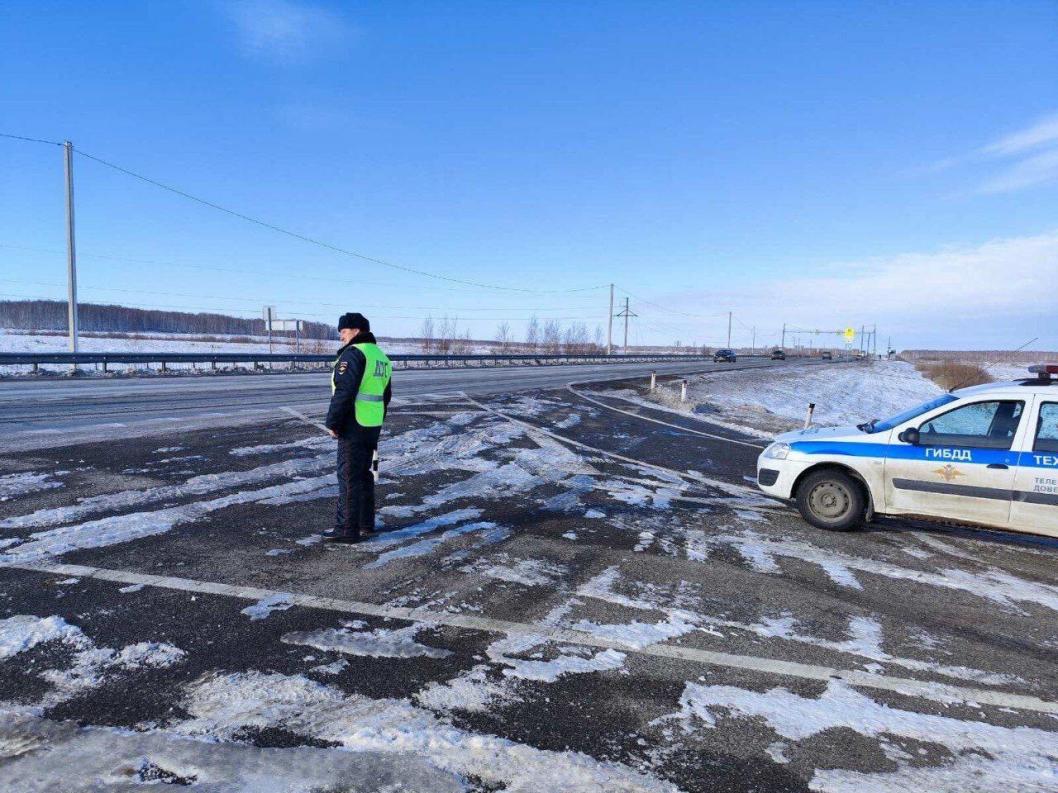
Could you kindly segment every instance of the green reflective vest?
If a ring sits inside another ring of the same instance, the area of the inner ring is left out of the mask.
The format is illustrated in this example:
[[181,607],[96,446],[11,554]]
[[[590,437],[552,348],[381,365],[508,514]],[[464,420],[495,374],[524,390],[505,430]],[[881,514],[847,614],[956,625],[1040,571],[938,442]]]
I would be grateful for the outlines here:
[[[355,400],[355,417],[358,424],[364,427],[379,427],[383,424],[385,408],[384,403],[384,393],[391,379],[391,362],[381,349],[374,343],[363,343],[351,345],[364,355],[365,359],[364,373]],[[332,373],[332,394],[336,390],[335,375]]]

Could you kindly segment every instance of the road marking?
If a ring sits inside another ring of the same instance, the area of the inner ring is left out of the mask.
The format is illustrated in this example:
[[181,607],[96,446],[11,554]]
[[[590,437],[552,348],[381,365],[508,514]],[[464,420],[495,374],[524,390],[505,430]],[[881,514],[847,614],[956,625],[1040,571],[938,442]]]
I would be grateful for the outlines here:
[[477,401],[468,396],[464,391],[464,396],[483,410],[506,420],[564,443],[637,466],[660,471],[701,484],[705,484],[732,494],[742,496],[747,495],[762,498],[763,494],[757,489],[735,484],[712,478],[668,468],[621,455],[613,452],[588,445],[542,428],[534,424],[520,420]]
[[321,430],[325,434],[330,435],[330,432],[326,426],[309,418],[302,413],[288,406],[281,406],[279,409],[291,415],[305,423]]
[[746,446],[762,450],[766,445],[734,439],[697,430],[652,418],[611,406],[575,390],[574,384],[569,384],[566,389],[580,398],[604,408],[636,418],[669,427],[675,428],[688,433],[705,437],[721,440],[729,443]]
[[1058,715],[1058,703],[1030,696],[989,689],[952,685],[761,657],[740,655],[670,644],[656,644],[640,647],[577,630],[419,608],[407,608],[243,586],[69,564],[22,564],[0,563],[0,567],[58,576],[100,580],[129,585],[135,584],[172,590],[231,597],[255,602],[267,597],[281,596],[294,605],[363,616],[397,619],[490,633],[542,636],[549,641],[618,651],[651,657],[680,660],[707,665],[824,682],[837,679],[857,687],[893,692],[945,704],[960,702],[983,704]]
[[456,415],[460,412],[471,412],[469,408],[461,411],[425,411],[405,410],[399,409],[391,411],[387,411],[387,417],[394,416],[421,415],[442,418],[449,418]]

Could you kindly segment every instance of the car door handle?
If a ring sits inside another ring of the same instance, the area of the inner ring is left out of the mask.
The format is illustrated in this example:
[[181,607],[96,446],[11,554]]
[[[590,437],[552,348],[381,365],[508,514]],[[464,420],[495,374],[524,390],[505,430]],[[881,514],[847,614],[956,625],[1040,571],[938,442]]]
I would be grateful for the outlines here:
[[992,469],[996,469],[1005,470],[1009,468],[1008,464],[998,463],[987,464],[987,468]]

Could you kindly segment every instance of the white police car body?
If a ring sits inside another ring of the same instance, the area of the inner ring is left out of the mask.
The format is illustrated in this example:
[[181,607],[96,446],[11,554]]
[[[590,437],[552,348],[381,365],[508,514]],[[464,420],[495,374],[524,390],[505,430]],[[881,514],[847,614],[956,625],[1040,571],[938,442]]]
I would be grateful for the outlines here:
[[875,514],[921,516],[1058,537],[1058,379],[1058,363],[1029,367],[1036,377],[1008,383],[995,383],[952,391],[882,422],[877,420],[856,426],[808,429],[780,435],[758,458],[758,485],[765,493],[782,498],[794,498],[805,520],[819,527],[842,530],[856,527]]

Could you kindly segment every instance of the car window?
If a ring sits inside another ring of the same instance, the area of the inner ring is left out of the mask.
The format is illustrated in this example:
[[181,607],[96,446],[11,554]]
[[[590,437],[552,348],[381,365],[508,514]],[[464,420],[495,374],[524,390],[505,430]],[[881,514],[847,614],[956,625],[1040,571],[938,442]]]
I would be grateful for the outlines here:
[[961,446],[997,449],[1010,449],[1023,412],[1024,402],[1011,400],[995,400],[963,405],[929,420],[920,426],[920,446]]
[[875,422],[868,431],[872,433],[886,431],[945,404],[957,401],[957,397],[947,393],[912,408],[883,421]]
[[1058,454],[1058,402],[1047,402],[1042,404],[1040,408],[1034,447],[1034,451],[1053,452]]

